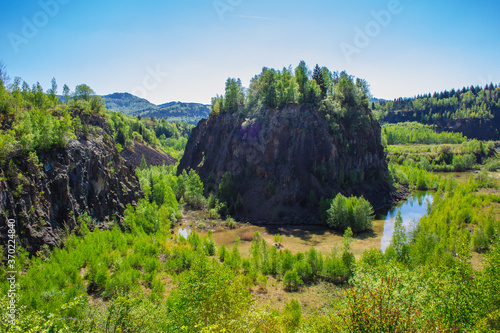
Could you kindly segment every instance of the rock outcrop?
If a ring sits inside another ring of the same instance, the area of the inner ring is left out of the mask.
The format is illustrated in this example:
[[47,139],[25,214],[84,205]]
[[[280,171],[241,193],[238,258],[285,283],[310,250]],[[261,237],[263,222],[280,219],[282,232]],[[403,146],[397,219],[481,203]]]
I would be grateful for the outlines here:
[[282,110],[267,110],[251,117],[223,114],[201,121],[193,131],[178,169],[179,174],[183,170],[195,169],[205,184],[206,192],[217,192],[219,183],[226,172],[231,173],[237,193],[241,195],[244,207],[241,216],[258,221],[264,220],[268,223],[313,223],[319,219],[317,205],[320,198],[331,198],[337,193],[364,195],[377,208],[389,203],[392,187],[387,183],[388,170],[383,148],[380,142],[380,126],[373,118],[369,110],[357,110],[365,121],[363,126],[351,121],[330,126],[323,115],[313,108],[289,104]]
[[16,220],[16,233],[24,248],[31,253],[37,252],[44,243],[54,247],[60,245],[60,234],[63,229],[73,230],[77,224],[77,218],[82,214],[87,213],[101,229],[108,227],[113,223],[120,223],[126,205],[130,203],[134,205],[140,196],[139,182],[132,168],[128,167],[118,151],[112,138],[107,134],[105,120],[87,121],[106,128],[100,135],[92,135],[89,139],[80,138],[69,142],[66,147],[38,155],[39,162],[37,166],[28,156],[18,156],[11,159],[4,169],[0,169],[0,193],[1,197],[0,212],[0,229],[2,236],[1,242],[6,245],[7,219]]
[[156,150],[146,145],[136,142],[134,145],[133,149],[126,149],[122,151],[121,155],[125,160],[127,164],[134,169],[140,166],[142,156],[144,156],[147,164],[149,166],[171,165],[176,163],[178,161],[168,154],[158,150]]

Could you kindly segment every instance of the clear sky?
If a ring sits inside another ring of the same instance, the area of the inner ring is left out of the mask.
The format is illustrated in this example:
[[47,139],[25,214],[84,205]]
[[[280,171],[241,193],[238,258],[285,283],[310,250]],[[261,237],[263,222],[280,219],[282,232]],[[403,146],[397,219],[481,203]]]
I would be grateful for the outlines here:
[[317,63],[332,70],[342,70],[367,80],[375,97],[390,99],[466,86],[500,82],[500,0],[469,1],[461,0],[308,0],[142,0],[0,0],[0,61],[4,62],[11,77],[19,76],[32,85],[38,80],[46,90],[53,76],[57,79],[60,93],[65,82],[73,90],[76,85],[86,83],[101,95],[117,92],[130,92],[158,104],[173,101],[209,103],[212,96],[223,93],[225,80],[229,77],[239,77],[247,87],[249,80],[265,66],[279,69],[291,65],[295,68],[300,60],[305,60],[311,69]]

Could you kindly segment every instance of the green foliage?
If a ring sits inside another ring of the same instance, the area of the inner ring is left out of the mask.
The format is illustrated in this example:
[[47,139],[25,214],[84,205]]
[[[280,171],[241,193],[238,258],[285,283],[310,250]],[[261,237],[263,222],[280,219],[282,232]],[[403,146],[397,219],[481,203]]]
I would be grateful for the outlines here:
[[287,270],[283,278],[283,284],[285,288],[285,290],[290,291],[295,291],[299,289],[303,284],[302,280],[299,276],[296,269],[292,269],[294,270]]
[[230,269],[220,265],[203,257],[198,257],[190,270],[181,274],[178,287],[172,292],[167,301],[169,311],[168,315],[170,319],[167,325],[167,331],[177,332],[189,327],[195,329],[192,331],[199,331],[201,327],[205,327],[218,324],[221,329],[231,327],[231,321],[236,319],[243,315],[251,304],[251,297],[247,289],[243,287]]
[[156,148],[160,148],[173,157],[177,159],[181,158],[185,147],[187,143],[187,139],[191,132],[193,125],[185,123],[169,123],[166,119],[148,118],[136,118],[117,112],[107,112],[105,115],[111,131],[116,141],[124,148],[133,150],[133,146],[135,141],[141,142],[147,144]]
[[[143,167],[136,171],[145,197],[134,206],[127,207],[122,229],[99,230],[88,215],[77,217],[78,235],[70,235],[62,248],[46,249],[31,258],[22,250],[17,254],[16,267],[19,287],[18,316],[15,327],[7,326],[7,297],[0,297],[0,330],[8,332],[225,332],[435,331],[450,332],[454,331],[493,332],[499,328],[500,286],[500,259],[498,241],[497,196],[477,193],[481,187],[493,187],[494,180],[484,171],[463,184],[443,180],[428,172],[436,160],[454,168],[467,168],[467,158],[494,164],[494,146],[472,140],[459,146],[437,148],[435,158],[390,164],[395,181],[416,188],[430,188],[438,190],[431,209],[411,238],[407,239],[401,220],[397,218],[392,244],[385,254],[378,250],[367,251],[357,262],[351,252],[352,232],[347,222],[342,251],[333,250],[325,255],[313,248],[303,253],[293,254],[270,245],[258,233],[253,236],[249,259],[242,256],[239,238],[229,251],[224,245],[217,249],[210,230],[205,238],[193,232],[185,239],[181,237],[172,239],[170,226],[180,215],[178,200],[193,206],[203,200],[203,184],[193,171],[176,177],[173,167]],[[337,94],[334,111],[350,118],[348,103],[366,103],[367,83],[351,81],[345,75],[337,80],[318,66],[310,79],[307,68],[300,68],[309,78],[297,81],[290,69],[266,75],[275,79],[276,105],[317,94],[322,97]],[[291,292],[320,281],[349,285],[345,298],[331,299],[336,308],[308,316],[302,314],[300,303],[293,300],[285,304],[283,314],[255,304],[249,289],[257,287],[260,293],[270,288],[269,275],[283,281],[283,288]],[[110,127],[116,138],[124,142],[133,138],[166,141],[166,134],[158,140],[156,130],[171,128],[150,120],[129,120],[109,113]],[[25,94],[31,106],[21,110],[13,123],[33,121],[42,114],[55,122],[64,119],[65,106],[52,110],[53,101],[36,86]],[[334,222],[334,214],[351,219],[352,228],[371,212],[368,206],[356,202],[361,199],[339,197],[338,202],[319,201],[325,217]],[[219,192],[222,204],[212,195],[207,204],[213,211],[228,210],[239,201],[232,178],[228,173]],[[23,93],[0,91],[0,109],[3,117],[14,117],[9,103]],[[18,149],[20,140],[13,128],[2,132],[3,145]],[[482,269],[474,271],[469,263],[471,248],[484,254],[485,260]],[[30,142],[27,160],[35,172],[40,167],[37,153],[41,148]],[[21,187],[22,181],[15,161],[9,160],[6,177],[15,176]],[[0,269],[0,291],[6,296],[9,285],[5,277],[5,269]],[[166,294],[166,281],[171,281],[176,286]],[[92,110],[91,103],[81,100],[72,103],[84,105]],[[263,97],[254,88],[248,97]],[[273,96],[271,84],[261,90]],[[67,133],[77,133],[78,121]],[[227,226],[235,221],[228,217]],[[342,87],[334,87],[340,79]],[[37,132],[25,130],[29,136]],[[273,242],[282,242],[277,235]]]
[[312,107],[321,107],[325,114],[331,113],[331,110],[325,111],[324,102],[328,100],[327,105],[337,103],[342,110],[342,114],[350,119],[354,119],[360,115],[353,109],[360,107],[366,109],[370,96],[368,84],[364,80],[356,79],[344,72],[340,74],[331,72],[325,67],[316,66],[314,73],[310,71],[305,62],[301,61],[294,71],[291,67],[277,70],[264,67],[261,73],[252,78],[249,88],[245,91],[242,87],[240,79],[233,79],[229,78],[226,82],[226,89],[225,96],[218,96],[212,99],[212,115],[216,116],[225,113],[234,113],[253,114],[259,111],[262,106],[271,109],[280,109],[289,104],[303,104]]
[[221,111],[231,113],[237,112],[239,106],[243,104],[244,100],[243,88],[240,79],[236,80],[234,79],[228,78],[226,82],[225,89],[225,96],[223,102],[223,106]]
[[223,176],[221,181],[219,185],[219,198],[222,202],[226,202],[226,203],[230,202],[235,199],[234,198],[236,194],[235,190],[234,189],[234,182],[233,182],[231,174],[227,171]]
[[232,229],[236,228],[237,224],[235,220],[233,218],[229,217],[226,220],[226,224],[228,228]]
[[276,244],[281,244],[283,240],[283,237],[279,234],[275,234],[273,237],[273,242]]
[[289,303],[286,303],[283,312],[282,318],[283,326],[287,332],[295,332],[299,328],[302,314],[300,303],[296,300],[292,299]]
[[[44,152],[54,148],[64,147],[69,140],[76,138],[75,133],[75,127],[78,123],[76,119],[72,117],[66,109],[52,111],[47,109],[32,108],[28,110],[19,110],[16,114],[10,130],[0,132],[0,147],[3,158],[19,152],[25,153],[34,152]],[[54,113],[59,114],[55,117]]]
[[206,238],[204,238],[203,243],[203,247],[204,253],[208,256],[213,256],[216,254],[217,250],[216,244],[215,243],[212,237],[212,231],[210,230]]
[[436,126],[425,125],[415,122],[404,122],[406,123],[389,124],[383,125],[381,134],[385,138],[388,145],[409,144],[460,144],[467,141],[467,138],[460,133],[446,132],[436,132]]
[[[411,263],[416,265],[433,262],[441,263],[451,259],[464,245],[472,245],[476,250],[481,251],[489,247],[498,237],[496,230],[500,228],[499,221],[495,219],[493,211],[484,209],[498,199],[493,196],[476,194],[476,183],[472,180],[466,184],[462,184],[455,187],[449,187],[444,193],[444,198],[440,196],[435,196],[432,210],[429,215],[421,219],[419,226],[419,230],[414,239],[413,244],[410,248]],[[472,236],[466,226],[474,226],[476,236]]]
[[327,224],[332,228],[343,231],[350,227],[355,232],[362,232],[371,228],[373,219],[373,209],[368,201],[363,198],[359,198],[352,196],[348,198],[339,193],[338,193],[331,203],[330,209],[327,212]]
[[450,183],[434,174],[422,169],[410,162],[409,162],[404,165],[399,165],[391,163],[389,165],[389,169],[392,176],[395,182],[401,185],[406,186],[412,189],[423,190],[436,190],[443,189]]
[[403,220],[401,215],[401,211],[398,211],[395,220],[394,227],[394,231],[392,237],[390,248],[396,253],[397,260],[403,262],[407,262],[409,258],[407,239],[406,230],[403,224]]
[[90,87],[85,84],[81,84],[81,85],[76,86],[74,96],[75,99],[78,100],[90,101],[91,99],[95,94],[95,93]]
[[141,160],[139,168],[139,170],[143,171],[143,170],[147,169],[148,166],[145,158],[144,154],[142,154]]
[[489,164],[494,170],[494,164],[496,160],[496,152],[493,142],[483,143],[477,140],[470,140],[458,145],[450,145],[446,144],[442,145],[416,146],[390,146],[387,148],[389,155],[390,167],[395,164],[402,165],[409,167],[417,165],[418,169],[426,171],[437,171],[442,172],[455,171],[459,172],[469,170],[478,169],[480,163]]
[[483,88],[473,86],[456,91],[454,90],[420,96],[413,98],[400,98],[390,102],[385,102],[377,103],[375,111],[379,114],[382,121],[391,121],[396,119],[399,121],[417,121],[423,123],[435,123],[443,119],[489,119],[500,110],[500,88],[490,85]]
[[399,306],[392,297],[396,290],[396,283],[392,280],[386,279],[382,279],[381,286],[369,289],[350,289],[346,291],[346,308],[340,315],[342,321],[341,325],[341,329],[349,332],[401,332],[408,331],[414,328],[419,312],[415,310],[402,311]]
[[194,209],[199,209],[203,208],[206,204],[206,200],[203,195],[204,187],[203,183],[199,177],[193,169],[188,173],[184,169],[180,176],[179,175],[175,189],[176,196],[179,201],[185,203],[189,206]]

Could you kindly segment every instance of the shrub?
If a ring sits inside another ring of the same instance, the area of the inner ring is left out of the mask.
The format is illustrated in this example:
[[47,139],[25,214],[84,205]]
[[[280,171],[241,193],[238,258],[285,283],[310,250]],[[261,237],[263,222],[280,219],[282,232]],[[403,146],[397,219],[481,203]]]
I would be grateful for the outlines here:
[[[177,332],[184,331],[187,327],[191,328],[201,323],[204,327],[216,324],[220,325],[218,331],[235,331],[227,326],[233,321],[245,315],[248,311],[252,298],[248,291],[242,284],[241,279],[237,279],[235,274],[226,265],[220,265],[205,257],[200,256],[194,263],[192,268],[179,276],[178,287],[169,294],[167,301],[169,312],[168,329],[163,331],[170,332]],[[199,330],[189,330],[194,332]]]
[[483,228],[479,226],[476,226],[471,240],[471,244],[474,251],[478,252],[482,252],[488,249],[489,245],[489,241],[484,232]]
[[208,214],[208,218],[211,219],[219,219],[220,217],[220,216],[217,210],[212,208],[213,209],[209,209]]
[[300,324],[301,319],[302,315],[300,303],[297,300],[293,299],[288,303],[286,303],[283,311],[282,318],[282,323],[287,332],[292,332],[296,331]]
[[420,313],[416,311],[405,313],[395,304],[391,300],[391,296],[395,293],[397,285],[396,281],[383,279],[379,287],[376,287],[371,290],[365,289],[358,290],[353,288],[346,291],[346,298],[347,306],[345,310],[341,311],[340,316],[342,322],[341,327],[348,332],[405,332],[414,328],[414,323],[417,319]]
[[332,201],[330,208],[327,212],[327,224],[331,227],[338,230],[343,231],[350,227],[355,232],[361,232],[371,228],[373,219],[373,209],[369,202],[362,197],[359,198],[352,196],[348,198],[339,193]]
[[222,246],[219,248],[218,253],[219,257],[221,262],[224,262],[229,253],[225,245],[223,243]]
[[255,234],[250,231],[247,231],[243,233],[240,238],[243,241],[247,241],[249,242],[255,239],[254,235]]
[[276,244],[281,244],[283,241],[283,237],[279,234],[275,234],[273,237],[273,242]]
[[226,221],[226,226],[227,224],[228,228],[232,229],[236,228],[236,222],[233,218],[229,217]]
[[218,203],[219,203],[217,197],[212,193],[211,193],[207,201],[207,208],[210,210],[217,207]]
[[292,269],[294,270],[288,270],[285,274],[283,278],[284,289],[287,291],[295,291],[299,289],[303,284],[302,280],[299,276],[296,269]]
[[498,170],[499,168],[500,170],[500,160],[496,159],[489,159],[485,165],[485,167],[488,171],[493,172]]
[[256,282],[259,287],[259,289],[264,290],[266,289],[268,281],[266,276],[261,274],[260,273],[257,277]]
[[341,284],[347,282],[350,276],[350,272],[348,267],[344,263],[341,257],[339,257],[333,253],[331,255],[327,256],[324,262],[323,276],[325,280],[335,283]]
[[213,239],[212,238],[212,232],[211,229],[208,233],[207,238],[206,236],[203,240],[203,249],[205,254],[209,256],[213,256],[216,254],[217,248],[215,243]]

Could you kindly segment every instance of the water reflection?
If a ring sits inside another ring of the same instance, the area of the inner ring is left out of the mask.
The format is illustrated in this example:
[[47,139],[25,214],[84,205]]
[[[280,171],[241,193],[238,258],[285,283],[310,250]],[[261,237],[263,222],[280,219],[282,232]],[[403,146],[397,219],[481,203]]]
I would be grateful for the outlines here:
[[394,224],[396,216],[399,210],[403,219],[403,226],[406,228],[407,234],[411,233],[415,228],[422,217],[427,214],[427,209],[432,203],[433,197],[431,193],[422,191],[417,191],[406,201],[393,208],[384,214],[380,218],[385,220],[383,234],[381,241],[381,250],[384,251],[390,244],[394,230]]
[[185,238],[186,240],[191,231],[189,228],[180,228],[178,232],[178,236],[181,236]]

